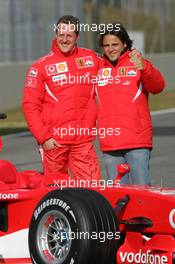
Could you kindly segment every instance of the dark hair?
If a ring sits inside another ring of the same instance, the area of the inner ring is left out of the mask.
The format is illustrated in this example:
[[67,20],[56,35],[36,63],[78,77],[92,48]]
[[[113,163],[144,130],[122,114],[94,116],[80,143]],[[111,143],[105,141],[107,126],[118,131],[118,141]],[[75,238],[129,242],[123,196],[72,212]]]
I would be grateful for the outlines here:
[[[78,36],[79,32],[79,28],[80,20],[78,18],[71,15],[65,15],[61,17],[60,17],[56,24],[56,26],[59,26],[57,25],[61,23],[66,24],[74,24],[75,26],[75,32]],[[58,30],[59,29],[56,29],[56,34]]]
[[[108,27],[108,24],[105,28],[104,32],[102,34],[100,33],[99,45],[102,47],[103,47],[103,42],[104,36],[108,34],[113,35],[119,38],[122,42],[122,43],[127,45],[125,49],[125,51],[127,50],[131,50],[133,42],[130,38],[126,30],[122,24],[118,22],[119,23],[113,23],[112,25],[112,29]],[[109,25],[111,25],[110,23]]]

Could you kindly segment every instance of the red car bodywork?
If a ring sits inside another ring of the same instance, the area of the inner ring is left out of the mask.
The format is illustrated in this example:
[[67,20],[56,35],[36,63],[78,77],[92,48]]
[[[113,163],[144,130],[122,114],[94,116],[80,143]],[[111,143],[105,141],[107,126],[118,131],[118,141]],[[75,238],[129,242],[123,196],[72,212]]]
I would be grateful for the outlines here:
[[[157,187],[135,186],[120,186],[116,184],[102,188],[99,186],[94,189],[105,197],[111,204],[115,211],[119,226],[120,234],[123,240],[116,253],[116,263],[155,263],[153,264],[173,263],[173,255],[175,251],[175,189],[164,189]],[[30,171],[18,172],[12,164],[6,161],[0,161],[0,218],[0,263],[31,263],[27,245],[28,231],[31,217],[37,204],[45,194],[58,188],[60,180],[67,181],[70,179],[68,175],[42,175],[35,171]]]

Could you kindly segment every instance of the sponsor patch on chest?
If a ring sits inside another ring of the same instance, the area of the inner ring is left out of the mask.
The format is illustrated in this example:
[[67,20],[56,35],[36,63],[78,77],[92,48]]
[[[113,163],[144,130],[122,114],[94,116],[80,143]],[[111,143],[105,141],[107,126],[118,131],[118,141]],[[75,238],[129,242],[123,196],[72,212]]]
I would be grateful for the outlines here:
[[59,62],[61,63],[52,64],[44,66],[46,67],[46,72],[48,76],[49,76],[61,73],[68,72],[68,67],[66,62]]
[[102,68],[104,69],[100,69],[98,73],[99,76],[103,78],[107,78],[111,76],[111,70],[113,69],[109,68]]
[[118,70],[118,76],[122,77],[123,76],[132,76],[130,77],[135,76],[137,76],[137,69],[136,68],[131,66],[132,67],[119,67]]
[[59,74],[61,75],[52,76],[52,80],[54,84],[54,86],[59,85],[61,85],[66,82],[64,81],[68,78],[66,78],[66,74]]
[[92,56],[88,56],[86,57],[80,57],[75,59],[77,67],[78,68],[82,68],[94,66],[94,62]]
[[111,73],[112,69],[110,68],[102,68],[104,69],[100,69],[98,72],[98,86],[103,86],[107,85],[109,80],[111,76]]

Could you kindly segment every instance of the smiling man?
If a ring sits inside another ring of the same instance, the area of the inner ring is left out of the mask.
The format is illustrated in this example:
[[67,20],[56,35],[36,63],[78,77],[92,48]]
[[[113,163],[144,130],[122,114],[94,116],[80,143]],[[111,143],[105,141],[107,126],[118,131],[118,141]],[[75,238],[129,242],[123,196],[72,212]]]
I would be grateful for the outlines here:
[[152,127],[148,101],[149,93],[157,94],[161,92],[165,86],[164,78],[158,70],[135,49],[132,49],[132,42],[125,28],[120,24],[113,24],[113,30],[106,29],[105,33],[100,35],[100,44],[105,54],[98,73],[99,79],[97,91],[99,101],[98,114],[98,124],[99,128],[105,128],[108,132],[104,138],[99,137],[100,145],[103,154],[108,177],[113,180],[116,175],[117,164],[127,163],[130,164],[130,173],[124,176],[121,183],[144,184],[150,184],[149,167],[149,163],[152,146]]
[[[42,146],[44,173],[68,173],[68,168],[72,171],[73,176],[91,180],[100,178],[100,173],[96,154],[94,150],[93,143],[94,137],[90,132],[95,125],[96,117],[96,106],[94,96],[94,88],[91,79],[97,73],[98,67],[98,59],[96,55],[93,51],[77,47],[77,41],[79,37],[78,27],[80,22],[76,17],[70,16],[63,16],[58,21],[56,25],[56,38],[53,40],[51,52],[38,60],[30,67],[27,73],[24,90],[23,105],[23,109],[28,126],[40,146]],[[78,77],[89,76],[86,80],[81,83],[75,78],[75,82],[69,81],[69,76]]]
[[79,34],[77,30],[76,31],[76,27],[78,27],[78,23],[77,25],[69,23],[67,24],[60,22],[62,23],[58,23],[58,24],[56,27],[56,32],[57,36],[56,40],[57,46],[61,52],[69,54],[67,53],[71,53],[70,54],[74,51],[77,40],[79,38]]

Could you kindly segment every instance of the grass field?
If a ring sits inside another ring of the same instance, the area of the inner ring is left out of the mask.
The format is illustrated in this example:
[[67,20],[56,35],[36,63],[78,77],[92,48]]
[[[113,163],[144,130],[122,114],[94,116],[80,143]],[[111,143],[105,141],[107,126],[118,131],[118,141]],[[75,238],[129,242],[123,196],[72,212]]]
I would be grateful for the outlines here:
[[[0,120],[0,134],[2,135],[20,132],[25,131],[27,131],[27,126],[21,109],[16,109],[12,111],[7,111],[6,113],[8,117],[8,118],[4,120]],[[149,99],[150,107],[151,111],[164,109],[171,108],[175,108],[175,90],[167,92],[167,91],[160,93],[162,94],[154,95],[150,95]]]

